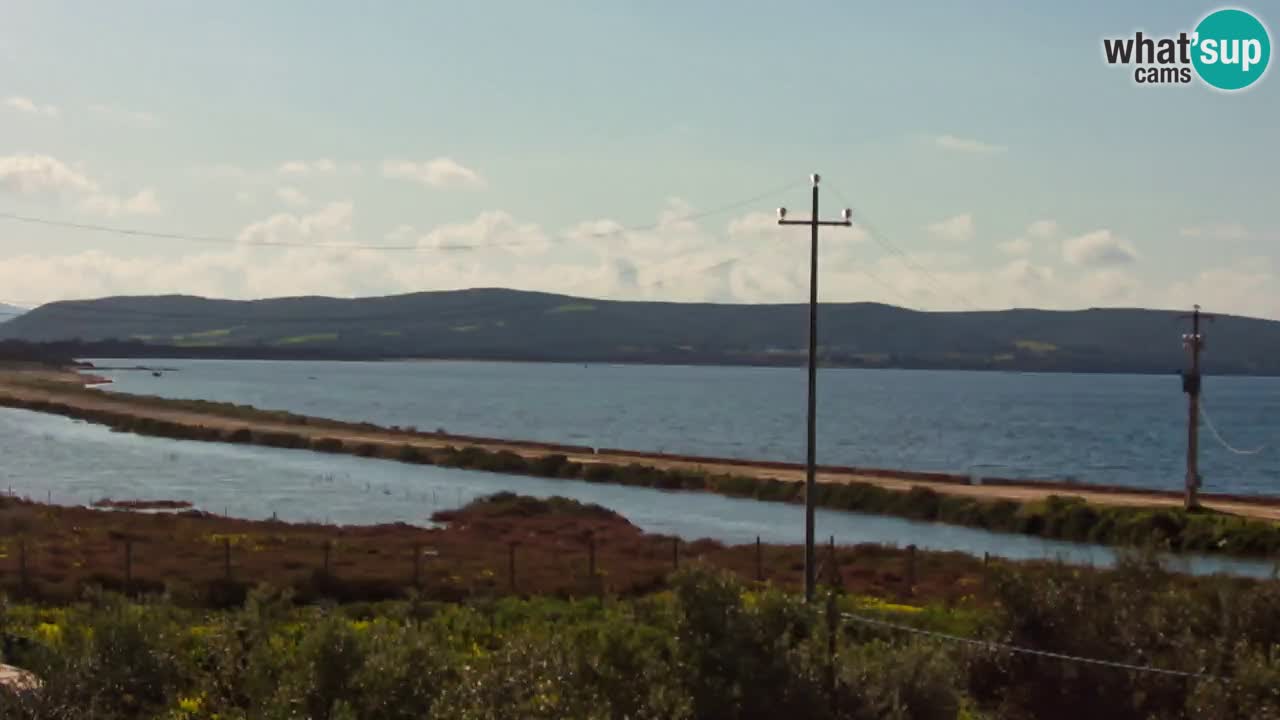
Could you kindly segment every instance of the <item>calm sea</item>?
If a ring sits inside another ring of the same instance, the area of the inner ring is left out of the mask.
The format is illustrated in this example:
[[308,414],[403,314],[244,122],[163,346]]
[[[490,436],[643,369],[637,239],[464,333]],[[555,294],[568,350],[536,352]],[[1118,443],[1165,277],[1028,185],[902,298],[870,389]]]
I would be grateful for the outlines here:
[[[173,369],[155,377],[149,372],[107,371],[117,391],[233,402],[333,418],[491,436],[643,450],[796,461],[804,458],[806,376],[804,369],[464,362],[393,362],[371,363],[149,360],[142,364]],[[832,369],[819,371],[818,460],[822,463],[1038,479],[1058,479],[1177,490],[1183,485],[1187,411],[1178,376],[1089,375]],[[1204,406],[1226,441],[1240,450],[1280,441],[1280,378],[1209,377],[1205,379]],[[1253,455],[1232,454],[1203,427],[1201,468],[1206,490],[1250,494],[1280,494],[1280,445]],[[94,360],[99,366],[138,366],[139,360]]]

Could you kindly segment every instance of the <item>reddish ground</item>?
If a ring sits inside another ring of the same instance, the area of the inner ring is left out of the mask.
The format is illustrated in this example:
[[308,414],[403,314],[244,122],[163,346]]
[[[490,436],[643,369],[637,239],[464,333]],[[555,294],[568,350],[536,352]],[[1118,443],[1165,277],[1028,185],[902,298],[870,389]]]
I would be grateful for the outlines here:
[[[89,585],[146,593],[168,589],[201,605],[237,602],[248,588],[260,583],[293,587],[302,598],[325,596],[345,601],[402,597],[415,583],[415,552],[417,585],[425,596],[449,600],[511,593],[580,596],[596,593],[637,594],[661,588],[676,564],[702,563],[734,571],[749,581],[757,578],[757,546],[726,546],[710,541],[677,544],[672,538],[646,534],[620,516],[602,508],[524,499],[496,506],[475,507],[441,516],[447,526],[430,530],[401,524],[349,527],[229,519],[197,512],[152,514],[53,506],[0,498],[0,591],[51,601],[74,600]],[[836,548],[839,579],[846,590],[889,597],[916,597],[950,601],[981,591],[983,562],[957,553],[919,553],[913,586],[908,584],[908,551],[870,546]],[[759,575],[776,584],[795,588],[801,580],[801,548],[764,545],[759,551]],[[595,550],[596,581],[589,572],[592,545]],[[823,546],[819,554],[825,564],[832,551]],[[823,577],[831,581],[830,564],[825,565]]]

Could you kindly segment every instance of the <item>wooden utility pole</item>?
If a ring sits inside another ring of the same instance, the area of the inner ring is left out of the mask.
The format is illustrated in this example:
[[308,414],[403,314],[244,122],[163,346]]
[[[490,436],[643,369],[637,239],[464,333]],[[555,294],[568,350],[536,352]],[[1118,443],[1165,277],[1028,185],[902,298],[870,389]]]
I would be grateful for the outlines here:
[[1190,357],[1190,368],[1183,376],[1183,390],[1188,396],[1188,413],[1185,490],[1184,506],[1188,511],[1198,506],[1197,494],[1201,483],[1201,477],[1198,470],[1198,434],[1200,409],[1201,377],[1200,355],[1204,345],[1204,340],[1200,330],[1200,319],[1212,320],[1214,316],[1201,313],[1198,303],[1191,314],[1183,315],[1179,319],[1190,319],[1192,323],[1192,332],[1182,334],[1183,346],[1188,349]]
[[840,221],[824,221],[819,219],[819,174],[811,175],[812,187],[812,216],[806,220],[786,220],[786,207],[778,208],[778,225],[807,225],[811,228],[808,363],[807,442],[806,448],[804,592],[806,602],[813,602],[816,583],[815,547],[814,543],[815,523],[816,447],[816,375],[818,270],[818,226],[851,226],[851,209],[844,209]]

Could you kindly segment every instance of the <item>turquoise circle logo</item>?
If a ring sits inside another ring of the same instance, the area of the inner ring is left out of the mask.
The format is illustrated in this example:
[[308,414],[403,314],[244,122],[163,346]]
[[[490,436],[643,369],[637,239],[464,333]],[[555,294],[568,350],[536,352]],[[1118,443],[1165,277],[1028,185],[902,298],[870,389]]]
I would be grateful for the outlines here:
[[1261,21],[1249,12],[1237,9],[1220,9],[1206,16],[1196,27],[1192,42],[1194,46],[1192,61],[1196,72],[1205,83],[1220,90],[1233,91],[1249,87],[1263,77],[1269,63],[1271,46],[1269,33]]

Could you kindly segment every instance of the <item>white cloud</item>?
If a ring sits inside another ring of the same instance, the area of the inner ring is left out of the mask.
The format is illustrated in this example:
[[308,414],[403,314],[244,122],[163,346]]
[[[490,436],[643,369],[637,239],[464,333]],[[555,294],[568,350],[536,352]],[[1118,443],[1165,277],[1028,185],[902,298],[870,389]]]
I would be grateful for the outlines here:
[[277,198],[288,205],[295,207],[306,207],[310,202],[309,197],[297,188],[292,186],[284,186],[277,188],[276,193]]
[[1010,241],[1002,243],[998,246],[1001,251],[1009,255],[1022,256],[1029,254],[1032,248],[1032,243],[1026,237],[1018,237]]
[[485,180],[475,171],[447,157],[443,157],[421,162],[398,159],[390,159],[383,162],[382,171],[384,177],[411,181],[435,188],[455,188],[480,189],[486,186]]
[[336,174],[339,168],[333,160],[326,158],[322,158],[312,161],[288,161],[281,164],[277,169],[277,173],[284,176],[299,176],[303,177],[314,176],[326,176]]
[[1023,287],[1038,288],[1054,280],[1056,275],[1052,267],[1037,265],[1024,258],[1011,261],[997,270],[998,276]]
[[535,223],[519,222],[505,211],[487,211],[481,213],[472,221],[442,225],[419,237],[416,242],[419,247],[444,251],[465,251],[477,248],[501,248],[515,255],[527,256],[545,253],[551,246],[551,238]]
[[98,184],[81,171],[71,167],[56,158],[45,155],[14,155],[0,158],[0,190],[21,195],[55,195],[67,193],[91,193],[98,191]]
[[1002,153],[1008,149],[1004,146],[991,144],[975,139],[963,138],[948,134],[943,134],[930,137],[936,147],[951,151],[978,154]]
[[54,157],[43,155],[15,155],[0,158],[0,190],[22,196],[67,199],[79,199],[82,209],[106,216],[158,214],[160,208],[154,189],[145,189],[127,198],[104,190],[100,184],[80,169],[71,166]]
[[1056,221],[1047,219],[1043,219],[1031,223],[1027,226],[1026,233],[1030,236],[1037,239],[1047,239],[1051,238],[1057,234],[1059,227]]
[[1180,230],[1180,234],[1185,237],[1213,239],[1227,241],[1241,240],[1249,238],[1253,233],[1245,226],[1235,222],[1222,222],[1204,226],[1195,226],[1185,227]]
[[944,240],[960,242],[970,240],[974,233],[974,222],[971,214],[966,213],[951,217],[941,221],[926,226],[927,231],[934,236]]
[[731,220],[728,224],[727,229],[730,236],[739,237],[743,236],[776,235],[780,229],[776,213],[752,212],[744,216]]
[[1087,275],[1080,282],[1081,289],[1089,297],[1095,298],[1105,305],[1113,305],[1118,303],[1131,304],[1136,304],[1140,284],[1137,278],[1128,272],[1117,268],[1110,268],[1098,270]]
[[1193,303],[1201,303],[1209,312],[1226,312],[1259,317],[1280,318],[1280,278],[1275,273],[1272,261],[1265,257],[1251,257],[1226,266],[1205,269],[1186,279],[1172,284],[1156,300],[1161,306],[1171,308],[1186,308]]
[[29,98],[20,96],[11,96],[5,99],[4,104],[9,107],[17,111],[22,113],[56,119],[60,114],[58,108],[52,105],[41,105],[37,103]]
[[114,123],[140,129],[152,129],[160,126],[160,120],[155,114],[145,111],[133,110],[117,106],[104,104],[94,104],[89,106],[89,110],[96,115]]
[[[363,230],[349,200],[275,213],[243,226],[238,244],[226,247],[192,246],[185,256],[129,256],[126,244],[117,251],[7,256],[0,266],[0,283],[12,296],[35,300],[131,293],[185,293],[238,298],[314,294],[345,296],[481,287],[505,287],[621,299],[736,302],[804,302],[808,285],[807,234],[803,228],[783,228],[780,236],[772,213],[747,213],[718,222],[695,223],[681,219],[696,207],[674,198],[654,211],[655,227],[630,231],[612,218],[596,218],[555,230],[498,209],[432,227],[394,226],[373,236]],[[1264,259],[1208,270],[1174,283],[1145,284],[1134,268],[1116,260],[1127,246],[1104,230],[1067,240],[1074,264],[1043,264],[1023,256],[985,262],[985,253],[966,254],[969,246],[948,246],[948,252],[911,253],[909,261],[837,239],[843,228],[824,232],[822,301],[873,301],[931,309],[1024,307],[1075,308],[1102,305],[1179,307],[1198,301],[1213,311],[1280,317],[1280,281]],[[144,210],[146,194],[139,194],[95,209],[105,213]],[[413,247],[400,253],[362,247],[368,243]],[[258,196],[258,208],[273,200],[274,185]],[[78,192],[71,199],[87,203],[93,193]]]
[[1133,245],[1127,241],[1114,236],[1110,230],[1102,229],[1065,240],[1062,247],[1064,260],[1072,265],[1098,268],[1103,267],[1130,264],[1138,261],[1139,255]]
[[1060,228],[1055,220],[1043,219],[1032,222],[1026,227],[1023,235],[1006,242],[1002,243],[997,246],[1003,253],[1013,256],[1025,256],[1031,253],[1034,245],[1031,239],[1042,240],[1049,240],[1058,234]]
[[243,167],[232,163],[215,163],[217,164],[196,166],[190,170],[191,175],[199,179],[237,181],[246,181],[251,179],[253,175],[250,171]]
[[301,215],[290,212],[279,213],[245,227],[238,235],[239,242],[249,244],[273,244],[340,243],[351,230],[355,205],[349,201],[331,203],[311,214]]
[[85,208],[97,213],[110,217],[125,215],[153,215],[161,213],[161,209],[154,190],[150,189],[145,189],[130,197],[124,198],[108,194],[94,194],[85,199],[84,204]]

